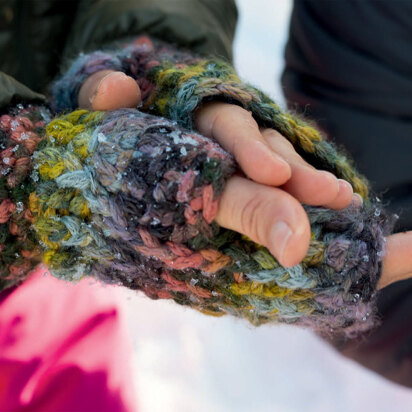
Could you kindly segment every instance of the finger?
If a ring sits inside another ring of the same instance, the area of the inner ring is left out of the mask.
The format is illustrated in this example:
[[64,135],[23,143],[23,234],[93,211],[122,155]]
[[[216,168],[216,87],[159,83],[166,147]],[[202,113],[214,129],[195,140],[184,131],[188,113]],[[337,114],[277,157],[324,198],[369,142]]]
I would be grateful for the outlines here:
[[257,123],[249,112],[238,106],[231,104],[216,102],[205,104],[196,114],[195,117],[195,125],[201,134],[215,139],[229,152],[233,155],[244,173],[251,179],[263,184],[277,186],[286,182],[291,177],[291,170],[287,162],[271,150],[267,143],[263,138],[259,130]]
[[305,256],[308,250],[310,238],[310,225],[306,214],[300,203],[289,194],[277,188],[268,187],[239,176],[233,176],[227,183],[219,203],[219,207],[216,220],[221,226],[244,234],[257,243],[266,246],[282,265],[288,267],[298,264]]
[[80,90],[78,99],[79,107],[94,110],[111,110],[128,107],[132,108],[138,106],[141,98],[140,89],[138,85],[134,79],[121,72],[109,70],[102,70],[92,75],[85,81]]
[[346,181],[336,178],[333,174],[326,171],[318,170],[305,161],[295,150],[292,144],[279,133],[272,129],[262,129],[262,135],[267,141],[270,147],[284,159],[288,162],[292,170],[292,175],[288,182],[281,187],[286,191],[303,203],[315,206],[322,206],[334,209],[340,209],[346,207],[353,201],[357,204],[360,204],[360,196],[354,197],[352,186]]
[[321,205],[328,208],[337,210],[342,209],[348,206],[353,202],[360,207],[362,199],[359,195],[354,195],[352,186],[346,181],[342,179],[338,179],[339,189],[336,199]]
[[407,232],[403,232],[392,235],[387,238],[381,278],[378,284],[378,290],[394,282],[412,277],[412,231]]

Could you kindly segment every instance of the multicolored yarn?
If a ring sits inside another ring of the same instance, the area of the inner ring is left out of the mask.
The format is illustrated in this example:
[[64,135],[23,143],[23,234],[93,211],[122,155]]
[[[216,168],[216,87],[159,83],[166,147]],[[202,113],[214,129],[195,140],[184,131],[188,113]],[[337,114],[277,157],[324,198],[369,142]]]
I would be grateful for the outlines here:
[[[376,304],[376,288],[380,274],[385,238],[392,230],[393,219],[387,216],[376,199],[368,196],[368,185],[342,154],[338,153],[332,144],[324,140],[316,129],[295,116],[285,112],[260,91],[241,82],[232,67],[225,62],[199,58],[145,38],[118,52],[99,52],[81,56],[54,87],[55,106],[59,109],[73,109],[77,104],[77,93],[86,76],[103,69],[121,70],[137,79],[142,92],[142,110],[164,117],[156,117],[134,110],[126,109],[105,113],[79,110],[54,119],[46,127],[47,139],[43,139],[42,119],[34,117],[35,109],[1,117],[3,147],[1,153],[3,176],[0,216],[3,231],[1,289],[21,280],[39,261],[41,245],[44,260],[54,275],[67,280],[76,280],[86,275],[141,291],[151,298],[171,299],[207,314],[218,316],[228,314],[247,319],[255,325],[271,322],[283,322],[309,327],[324,335],[355,337],[377,325]],[[308,254],[300,264],[292,268],[282,268],[266,248],[235,232],[221,228],[214,221],[224,183],[236,169],[235,161],[217,143],[191,131],[193,113],[204,101],[215,98],[238,104],[251,111],[260,125],[276,129],[292,142],[296,150],[310,163],[350,182],[365,201],[361,209],[352,206],[340,211],[305,206],[312,227],[312,238]],[[32,156],[34,171],[29,158],[37,146],[38,151]]]
[[54,84],[53,91],[54,104],[57,110],[73,110],[77,107],[78,91],[86,78],[95,72],[108,69],[122,71],[136,80],[141,90],[142,104],[140,109],[151,114],[168,118],[189,129],[193,129],[193,115],[203,102],[210,100],[221,100],[240,105],[250,111],[260,125],[276,129],[292,143],[299,154],[317,168],[330,171],[338,177],[351,183],[355,192],[361,195],[365,202],[368,202],[368,181],[357,173],[353,165],[343,154],[336,151],[335,147],[323,138],[317,129],[295,115],[284,111],[266,95],[256,88],[241,81],[231,65],[223,61],[215,59],[206,59],[189,52],[177,50],[170,45],[141,36],[134,43],[123,48],[111,51],[98,51],[78,57],[63,76]]
[[138,255],[156,257],[172,268],[181,269],[192,266],[208,268],[210,259],[199,254],[190,257],[184,243],[202,244],[216,232],[217,226],[212,223],[217,210],[217,198],[224,186],[224,180],[232,174],[234,167],[231,157],[214,142],[194,133],[184,132],[168,120],[125,109],[108,113],[98,112],[76,111],[53,121],[47,127],[48,145],[35,154],[35,166],[40,178],[36,192],[30,196],[30,206],[35,218],[34,226],[46,250],[45,261],[57,276],[70,280],[77,279],[85,274],[91,274],[108,282],[118,282],[157,295],[157,288],[151,292],[152,278],[139,274],[142,270],[140,263],[144,261],[150,274],[150,264]]
[[27,275],[41,260],[41,249],[38,244],[32,225],[33,217],[28,207],[28,199],[35,186],[30,176],[32,172],[32,155],[45,135],[45,122],[50,120],[51,116],[47,108],[39,106],[30,106],[25,107],[19,106],[0,116],[0,169],[1,173],[0,182],[0,290],[15,285],[24,279]]
[[108,283],[117,283],[132,289],[141,290],[152,299],[171,299],[207,314],[218,316],[230,314],[247,319],[255,325],[271,322],[285,322],[312,328],[323,334],[354,337],[376,325],[375,297],[384,246],[384,236],[391,231],[391,222],[372,199],[361,208],[350,207],[340,212],[317,207],[305,207],[312,225],[312,239],[309,251],[302,263],[292,268],[282,268],[266,248],[235,232],[218,227],[213,221],[217,210],[217,203],[226,179],[236,170],[232,157],[211,140],[177,126],[174,122],[129,109],[105,113],[80,110],[55,119],[47,127],[47,144],[35,154],[35,168],[39,175],[36,190],[30,197],[30,207],[34,217],[34,227],[45,250],[44,259],[53,274],[63,279],[75,280],[87,274]]

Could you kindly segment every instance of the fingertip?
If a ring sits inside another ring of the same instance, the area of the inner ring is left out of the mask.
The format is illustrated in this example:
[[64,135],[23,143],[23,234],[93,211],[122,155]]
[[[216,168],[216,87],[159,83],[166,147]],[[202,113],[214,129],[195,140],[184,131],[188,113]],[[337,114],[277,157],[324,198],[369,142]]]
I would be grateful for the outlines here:
[[270,186],[278,186],[283,184],[291,178],[292,172],[291,167],[281,156],[274,153],[270,146],[266,144],[257,124],[255,120],[249,112],[239,106],[231,104],[218,102],[209,102],[204,105],[196,112],[194,117],[196,128],[204,135],[216,139],[222,146],[226,150],[232,154],[235,158],[243,172],[252,180],[258,183]]
[[289,268],[298,265],[305,257],[307,253],[309,248],[310,238],[310,231],[302,235],[298,235],[295,233],[291,236],[286,246],[283,255],[279,259],[279,263],[283,266]]
[[90,102],[93,110],[112,110],[122,108],[130,108],[137,107],[140,102],[141,97],[140,88],[134,79],[121,72],[110,72],[102,78],[97,86],[96,91],[90,98]]
[[339,185],[339,189],[338,198],[340,202],[339,208],[344,208],[348,206],[349,206],[352,201],[353,197],[353,190],[352,185],[348,182],[342,179],[338,179]]
[[[273,253],[283,267],[292,267],[298,264],[303,260],[307,253],[309,248],[311,232],[309,220],[306,213],[302,207],[293,207],[294,203],[290,202],[289,205],[291,208],[287,213],[286,219],[277,223],[272,230],[272,245],[276,246],[276,230],[280,227],[283,231],[283,237],[278,235],[278,238],[283,240],[282,244],[277,243],[277,247],[274,248]],[[285,230],[287,226],[289,230]]]
[[408,231],[406,232],[402,232],[396,233],[387,237],[385,244],[381,278],[380,279],[380,286],[381,288],[399,280],[405,279],[411,276],[412,268],[412,254],[410,253],[412,246],[412,231]]
[[[338,193],[335,199],[327,204],[326,207],[337,210],[345,208],[350,205],[353,200],[354,200],[354,196],[353,189],[350,183],[342,179],[338,179],[339,189]],[[357,198],[356,200],[358,203],[359,201]]]
[[330,191],[330,193],[334,193],[336,198],[338,194],[340,189],[340,185],[339,180],[341,179],[337,179],[337,177],[330,172],[322,170],[317,173],[320,173]]
[[362,207],[363,203],[363,199],[361,195],[357,193],[353,193],[352,198],[352,202],[355,207]]
[[259,184],[243,177],[232,176],[226,184],[220,200],[217,214],[215,218],[216,223],[226,228],[246,235],[255,242],[268,248],[281,265],[288,267],[294,266],[303,260],[308,251],[311,233],[309,219],[302,205],[292,196],[278,188],[274,188]]
[[293,235],[293,232],[290,226],[285,221],[281,220],[274,224],[271,230],[270,243],[271,241],[270,248],[271,252],[278,260],[284,267],[287,262],[288,264],[287,258],[285,261],[285,254],[287,254],[287,249],[289,245],[290,239]]
[[309,167],[303,164],[295,164],[292,169],[292,178],[282,188],[301,202],[309,205],[316,206],[325,205],[333,201],[337,198],[339,191],[339,183],[337,178],[329,172],[325,171],[320,171]]

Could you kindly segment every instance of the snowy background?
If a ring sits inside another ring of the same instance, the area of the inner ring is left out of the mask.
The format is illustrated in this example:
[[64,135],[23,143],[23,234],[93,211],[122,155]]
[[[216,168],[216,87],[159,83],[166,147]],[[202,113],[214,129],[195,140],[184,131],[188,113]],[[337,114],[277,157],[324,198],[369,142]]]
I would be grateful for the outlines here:
[[[231,318],[211,318],[167,301],[154,301],[128,291],[122,291],[126,296],[126,309],[135,349],[134,361],[139,411],[144,412],[312,412],[412,412],[412,391],[388,382],[351,361],[342,357],[310,332],[287,326],[268,326],[254,328],[242,321]],[[235,45],[235,64],[241,76],[263,89],[278,101],[282,99],[279,78],[283,63],[283,49],[286,41],[291,4],[290,0],[237,0],[240,16]]]

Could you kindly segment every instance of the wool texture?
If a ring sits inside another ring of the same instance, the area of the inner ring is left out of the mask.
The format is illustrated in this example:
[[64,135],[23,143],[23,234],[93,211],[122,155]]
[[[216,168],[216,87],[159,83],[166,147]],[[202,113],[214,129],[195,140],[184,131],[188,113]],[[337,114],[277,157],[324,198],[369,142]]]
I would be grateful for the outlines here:
[[231,65],[215,58],[204,58],[189,52],[179,50],[168,44],[141,35],[134,43],[115,50],[101,51],[80,55],[72,64],[65,74],[53,86],[53,101],[57,111],[66,110],[73,110],[77,107],[78,91],[87,77],[99,71],[108,69],[120,71],[136,79],[141,91],[142,102],[139,109],[150,114],[165,117],[188,129],[193,129],[193,114],[205,101],[218,100],[240,105],[251,113],[260,126],[274,128],[291,142],[298,153],[311,164],[317,168],[330,171],[338,177],[351,183],[355,193],[360,194],[365,202],[369,201],[367,180],[357,172],[354,166],[343,153],[338,153],[334,145],[324,139],[316,128],[295,115],[283,110],[265,94],[258,89],[244,82],[239,78]]
[[0,115],[0,169],[1,173],[0,182],[0,290],[10,287],[22,281],[27,275],[41,260],[42,252],[32,226],[33,217],[28,207],[28,199],[30,194],[36,187],[31,177],[32,169],[32,156],[45,134],[45,123],[51,119],[50,111],[44,106],[30,106],[24,107],[20,105]]
[[[348,159],[320,135],[316,128],[292,114],[281,110],[272,100],[259,90],[242,82],[228,63],[214,59],[206,59],[176,50],[171,46],[141,38],[130,46],[116,51],[98,52],[80,56],[53,88],[54,107],[60,110],[73,110],[77,105],[78,92],[86,77],[102,69],[120,70],[136,79],[142,91],[142,110],[125,109],[104,113],[79,110],[57,117],[47,125],[45,137],[33,157],[32,192],[23,206],[29,208],[38,244],[43,248],[43,259],[55,276],[72,281],[88,276],[142,291],[152,299],[169,299],[214,316],[228,314],[247,319],[255,325],[282,322],[308,327],[324,335],[352,338],[360,335],[379,324],[376,311],[376,288],[381,272],[385,238],[392,231],[394,219],[386,214],[379,201],[368,193],[368,183],[356,170]],[[215,142],[193,131],[193,113],[206,101],[216,99],[240,105],[250,111],[259,124],[279,131],[309,163],[348,181],[364,200],[362,208],[352,206],[340,211],[304,206],[311,222],[312,236],[309,251],[304,260],[293,268],[283,268],[266,248],[235,232],[219,227],[214,221],[224,184],[237,168],[233,158]]]
[[44,260],[54,275],[67,280],[74,280],[87,276],[142,291],[152,299],[170,299],[214,316],[228,314],[247,319],[255,325],[271,322],[284,322],[309,327],[323,334],[354,337],[376,325],[376,285],[379,278],[384,247],[384,237],[390,230],[390,221],[374,200],[361,208],[353,206],[341,211],[305,206],[311,223],[312,235],[309,252],[302,263],[292,268],[283,268],[266,248],[235,232],[219,227],[213,222],[225,181],[234,173],[236,165],[232,157],[215,142],[191,131],[183,129],[174,122],[132,109],[124,109],[106,113],[79,110],[53,120],[47,127],[47,144],[34,155],[34,166],[38,176],[37,189],[30,196],[30,209],[34,217],[34,227],[44,250]]

